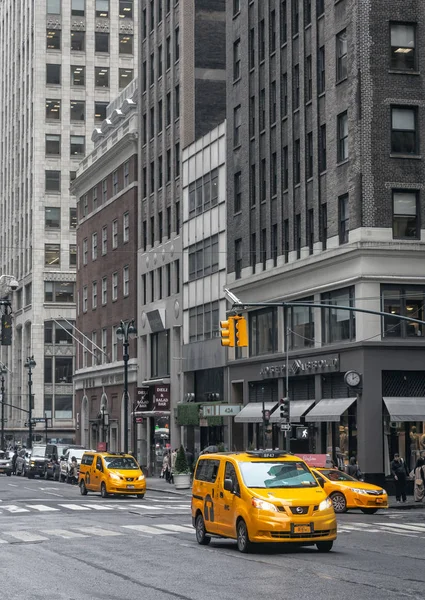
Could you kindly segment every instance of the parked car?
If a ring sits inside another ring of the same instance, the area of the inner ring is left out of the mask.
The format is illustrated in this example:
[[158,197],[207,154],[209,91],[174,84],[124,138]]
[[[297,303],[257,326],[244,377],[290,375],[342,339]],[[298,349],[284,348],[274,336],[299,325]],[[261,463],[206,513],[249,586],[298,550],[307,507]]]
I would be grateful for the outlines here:
[[6,451],[0,451],[0,473],[4,473],[8,476],[12,476],[12,455],[10,452]]
[[18,476],[23,475],[21,476],[26,476],[27,472],[29,468],[29,462],[31,455],[31,450],[23,449],[18,452],[16,463],[16,469],[15,471]]
[[76,457],[79,472],[82,457],[85,452],[90,450],[82,448],[70,447],[66,451],[64,455],[60,459],[60,480],[69,483],[70,481],[70,471],[71,467],[72,457]]
[[29,479],[33,479],[36,474],[40,477],[44,477],[46,464],[48,460],[46,454],[46,445],[39,445],[33,447],[26,474]]
[[66,451],[69,445],[61,444],[46,444],[46,456],[47,458],[45,466],[44,478],[47,480],[52,478],[58,482],[60,478],[60,460]]

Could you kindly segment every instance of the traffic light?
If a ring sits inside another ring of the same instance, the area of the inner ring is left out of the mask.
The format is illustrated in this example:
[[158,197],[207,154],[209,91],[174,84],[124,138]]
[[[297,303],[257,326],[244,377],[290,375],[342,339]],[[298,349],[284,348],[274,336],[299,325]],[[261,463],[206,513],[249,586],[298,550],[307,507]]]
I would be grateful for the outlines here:
[[221,345],[229,347],[235,347],[235,317],[229,316],[227,320],[223,321],[220,321],[221,335]]
[[280,410],[280,418],[285,421],[289,422],[290,420],[290,402],[288,398],[282,398],[280,401],[279,412]]
[[8,346],[12,344],[12,314],[3,314],[1,318],[1,345],[5,345]]
[[236,335],[236,345],[239,347],[248,347],[248,335],[247,322],[246,318],[241,316],[235,317]]

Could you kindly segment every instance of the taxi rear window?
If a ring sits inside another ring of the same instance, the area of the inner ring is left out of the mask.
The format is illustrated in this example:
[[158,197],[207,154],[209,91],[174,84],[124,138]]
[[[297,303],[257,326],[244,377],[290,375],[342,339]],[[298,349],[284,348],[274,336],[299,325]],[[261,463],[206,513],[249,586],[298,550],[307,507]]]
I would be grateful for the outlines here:
[[199,461],[195,474],[194,478],[197,480],[209,482],[214,483],[217,477],[219,466],[219,461],[211,459],[204,459]]

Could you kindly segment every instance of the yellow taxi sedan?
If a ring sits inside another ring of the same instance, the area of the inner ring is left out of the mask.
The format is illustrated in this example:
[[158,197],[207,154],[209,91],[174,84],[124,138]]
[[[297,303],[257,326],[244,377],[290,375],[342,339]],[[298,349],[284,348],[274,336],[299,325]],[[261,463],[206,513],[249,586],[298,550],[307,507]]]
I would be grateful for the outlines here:
[[382,488],[378,486],[360,481],[349,475],[337,469],[323,468],[311,469],[332,501],[335,513],[343,513],[350,509],[357,508],[366,514],[375,514],[379,508],[388,508],[388,499],[387,492]]

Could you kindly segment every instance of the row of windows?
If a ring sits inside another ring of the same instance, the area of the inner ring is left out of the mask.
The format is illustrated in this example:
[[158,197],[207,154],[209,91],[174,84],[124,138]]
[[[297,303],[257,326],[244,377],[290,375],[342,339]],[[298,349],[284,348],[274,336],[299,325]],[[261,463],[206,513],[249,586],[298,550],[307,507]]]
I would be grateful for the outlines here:
[[[62,103],[60,99],[46,99],[46,110],[45,114],[46,120],[53,121],[61,121],[61,113]],[[77,122],[85,121],[86,117],[86,102],[81,100],[70,100],[70,121]],[[95,122],[103,121],[106,117],[106,109],[109,103],[105,102],[94,102],[95,118]]]
[[[122,220],[122,243],[124,244],[129,242],[130,238],[130,219],[129,212],[124,212]],[[111,224],[112,248],[114,250],[118,248],[118,236],[119,226],[118,219],[114,219]],[[97,232],[93,232],[91,236],[91,256],[93,262],[98,259],[98,236]],[[102,226],[101,250],[102,256],[107,255],[108,245],[108,225]],[[82,264],[87,266],[88,260],[88,238],[84,238],[82,245]]]
[[[45,207],[45,225],[46,229],[61,229],[61,207]],[[76,229],[77,223],[77,215],[76,208],[73,207],[69,209],[69,221],[68,225],[70,229]]]
[[[152,86],[155,81],[155,70],[156,72],[156,79],[160,79],[163,75],[164,69],[164,60],[165,62],[165,70],[168,71],[172,65],[172,45],[171,36],[169,35],[166,39],[164,48],[162,44],[159,44],[155,52],[151,52],[149,59],[149,85]],[[174,32],[174,63],[178,62],[180,58],[180,38],[179,27],[177,27]],[[144,60],[142,64],[141,77],[142,92],[146,91],[148,83],[148,61]]]
[[[88,192],[79,198],[79,212],[80,218],[86,217],[90,212],[94,212],[99,206],[106,203],[110,197],[114,196],[127,187],[132,181],[130,170],[130,161],[126,161],[119,168],[114,171],[110,177],[103,180],[96,185]],[[89,204],[89,199],[91,202],[91,207]]]
[[192,217],[210,209],[212,207],[217,205],[218,201],[218,169],[215,169],[193,182],[189,186],[189,216]]
[[[119,17],[122,19],[133,19],[133,0],[119,0]],[[95,0],[95,16],[98,17],[109,18],[110,14],[110,0]],[[86,0],[71,0],[71,16],[86,16]],[[62,0],[47,0],[47,14],[52,15],[60,15],[62,12]],[[66,0],[66,8],[69,9],[69,0]]]
[[[155,160],[151,161],[149,167],[144,166],[142,170],[142,180],[141,182],[142,198],[146,198],[148,194],[153,194],[157,189],[161,189],[163,185],[171,183],[172,177],[177,178],[180,176],[180,143],[176,143],[175,146],[174,161],[173,161],[171,148],[167,149],[165,159],[165,169],[164,166],[164,160],[162,155],[159,155]],[[174,165],[174,174],[172,173],[173,169]]]
[[[150,220],[150,233],[151,237],[150,241],[153,248],[156,239],[162,242],[164,235],[165,235],[167,239],[171,239],[172,225],[171,207],[169,205],[166,210],[166,230],[164,227],[163,211],[159,211],[157,214],[157,221],[156,219],[157,231],[155,228],[155,218],[153,215]],[[142,248],[146,252],[148,244],[148,224],[145,219],[142,224]],[[175,227],[174,227],[176,235],[180,235],[180,202],[176,202],[175,205]]]
[[[62,31],[58,29],[47,29],[46,34],[46,46],[47,50],[60,51],[62,44]],[[99,32],[97,30],[94,34],[94,49],[96,53],[109,53],[110,49],[110,34],[105,32]],[[126,33],[124,34],[119,34],[119,55],[133,55],[134,35]],[[85,51],[86,43],[85,31],[71,31],[71,50],[81,52]]]
[[[45,266],[54,267],[59,267],[61,264],[61,244],[45,243],[45,255],[44,262]],[[69,267],[75,267],[77,263],[76,258],[77,252],[75,244],[69,244]]]
[[[119,276],[117,271],[111,274],[111,298],[112,302],[118,301],[119,289]],[[122,270],[122,295],[124,298],[129,296],[129,266],[124,266]],[[101,302],[103,306],[107,304],[108,300],[108,279],[106,276],[101,279]],[[97,281],[93,281],[92,284],[91,305],[91,309],[94,310],[98,307],[98,286]],[[85,313],[88,311],[88,287],[87,285],[82,288],[82,312]]]
[[[94,86],[97,88],[110,88],[110,67],[99,66],[94,68]],[[62,64],[48,63],[46,66],[46,85],[61,85],[62,75]],[[71,65],[70,70],[70,82],[72,86],[83,87],[86,85],[86,67],[82,65]],[[123,89],[134,79],[134,70],[129,68],[119,68],[118,72],[119,88]]]
[[[142,13],[141,21],[142,35],[143,39],[146,38],[147,32],[149,27],[149,31],[154,31],[156,24],[160,24],[163,19],[164,10],[166,15],[170,14],[172,1],[174,1],[175,7],[178,3],[178,0],[150,0],[149,5],[149,13],[147,8],[143,8]],[[155,8],[155,3],[156,5],[156,11]]]
[[[165,100],[165,107],[162,99],[159,100],[155,110],[155,106],[151,106],[149,112],[149,128],[148,125],[148,117],[147,113],[143,113],[142,118],[142,124],[141,131],[143,144],[147,144],[148,139],[153,139],[155,135],[163,132],[164,123],[166,128],[171,125],[172,119],[172,96],[171,92],[167,92]],[[180,116],[180,85],[175,86],[174,103],[174,120],[177,120]]]
[[219,301],[215,301],[194,307],[189,309],[189,342],[201,341],[204,340],[219,336]]
[[190,245],[188,249],[189,271],[189,281],[204,277],[218,271],[219,267],[219,237],[217,233],[216,235],[206,238],[195,244]]
[[[98,331],[92,331],[91,334],[86,334],[88,339],[91,339],[92,343],[88,342],[83,348],[83,368],[108,363],[110,358],[113,363],[119,359],[118,353],[119,343],[116,332],[119,326],[118,324],[113,326],[110,328],[104,328],[100,330],[100,340],[98,340]],[[108,349],[109,339],[111,343],[111,355],[109,355]],[[99,342],[100,347],[97,346]]]
[[163,267],[153,270],[148,273],[142,274],[141,282],[142,286],[142,293],[143,305],[171,296],[171,295],[180,293],[180,260],[178,259],[172,263],[168,263]]

